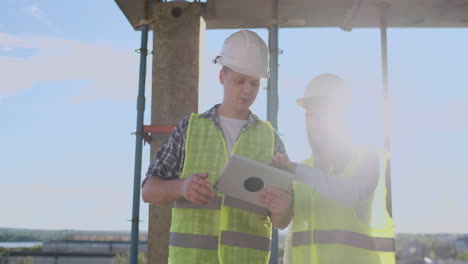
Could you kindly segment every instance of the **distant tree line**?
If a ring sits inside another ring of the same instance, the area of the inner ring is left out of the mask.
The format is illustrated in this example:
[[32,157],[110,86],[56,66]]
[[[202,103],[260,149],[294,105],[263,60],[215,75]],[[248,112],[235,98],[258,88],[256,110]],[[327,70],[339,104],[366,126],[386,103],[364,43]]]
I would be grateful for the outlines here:
[[[468,252],[458,252],[454,246],[456,239],[467,234],[397,234],[396,241],[396,245],[397,255],[401,255],[402,250],[418,245],[419,256],[426,257],[433,259],[455,259],[468,261]],[[68,240],[76,238],[93,238],[97,240],[101,238],[111,238],[129,236],[130,232],[126,231],[88,231],[66,230],[42,230],[26,229],[0,228],[0,242],[30,242],[37,241],[60,240]],[[281,234],[280,241],[280,252],[284,246],[284,234]],[[141,235],[146,236],[146,234]]]
[[[0,242],[16,242],[37,241],[60,240],[73,240],[76,238],[90,238],[90,240],[99,240],[99,238],[105,238],[130,237],[130,232],[126,231],[88,231],[66,230],[44,230],[24,229],[4,228],[0,228]],[[143,233],[142,236],[146,236]]]
[[419,254],[425,257],[432,259],[447,259],[468,260],[468,251],[458,252],[455,246],[455,242],[459,237],[466,236],[465,234],[398,234],[396,240],[397,256],[401,255],[401,253],[404,249],[408,249],[410,247],[419,246]]

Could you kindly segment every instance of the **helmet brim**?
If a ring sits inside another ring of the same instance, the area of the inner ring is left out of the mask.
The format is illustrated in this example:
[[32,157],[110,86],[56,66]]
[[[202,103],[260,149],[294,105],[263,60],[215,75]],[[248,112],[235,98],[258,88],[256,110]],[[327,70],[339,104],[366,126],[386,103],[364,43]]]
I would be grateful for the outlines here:
[[314,102],[322,101],[327,100],[329,103],[341,105],[343,107],[345,107],[350,103],[348,98],[343,97],[335,98],[337,97],[325,96],[317,95],[315,96],[308,96],[296,99],[296,103],[305,110],[307,107],[308,106]]
[[269,72],[259,73],[255,73],[239,67],[225,63],[223,62],[223,58],[222,56],[218,56],[212,61],[216,64],[227,67],[232,70],[236,72],[250,76],[259,78],[263,78],[268,79],[269,77]]

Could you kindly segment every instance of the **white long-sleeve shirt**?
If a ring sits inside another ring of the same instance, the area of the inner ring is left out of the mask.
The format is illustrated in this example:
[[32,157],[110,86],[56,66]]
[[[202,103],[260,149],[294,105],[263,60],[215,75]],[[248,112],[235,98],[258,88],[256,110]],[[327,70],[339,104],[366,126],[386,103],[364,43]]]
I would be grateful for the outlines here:
[[358,164],[353,177],[347,178],[325,173],[324,171],[318,168],[313,168],[303,164],[298,164],[295,173],[296,180],[301,181],[322,195],[343,204],[348,207],[355,207],[373,193],[379,181],[379,161],[376,153],[364,156],[362,161]]

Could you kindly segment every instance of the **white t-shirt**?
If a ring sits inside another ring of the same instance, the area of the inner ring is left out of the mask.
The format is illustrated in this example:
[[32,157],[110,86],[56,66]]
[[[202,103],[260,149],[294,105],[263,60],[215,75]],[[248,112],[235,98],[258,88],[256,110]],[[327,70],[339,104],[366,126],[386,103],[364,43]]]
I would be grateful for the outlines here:
[[223,116],[220,115],[220,125],[222,129],[226,142],[227,150],[229,155],[230,155],[233,147],[239,136],[241,132],[242,127],[246,124],[247,120],[236,119]]

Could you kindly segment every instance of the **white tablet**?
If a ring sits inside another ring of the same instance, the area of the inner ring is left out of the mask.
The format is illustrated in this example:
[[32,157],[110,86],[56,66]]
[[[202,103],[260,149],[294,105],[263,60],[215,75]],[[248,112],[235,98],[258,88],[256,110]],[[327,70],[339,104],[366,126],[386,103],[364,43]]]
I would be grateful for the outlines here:
[[262,206],[258,200],[258,192],[267,187],[271,187],[288,191],[291,187],[293,178],[293,174],[284,171],[262,163],[244,157],[239,155],[233,154],[225,166],[217,182],[214,187],[215,191],[222,193],[247,202]]

